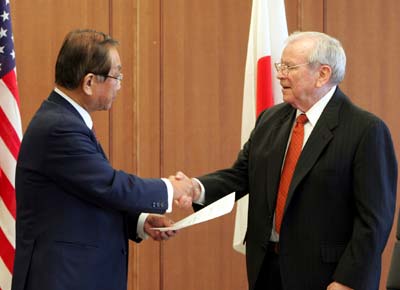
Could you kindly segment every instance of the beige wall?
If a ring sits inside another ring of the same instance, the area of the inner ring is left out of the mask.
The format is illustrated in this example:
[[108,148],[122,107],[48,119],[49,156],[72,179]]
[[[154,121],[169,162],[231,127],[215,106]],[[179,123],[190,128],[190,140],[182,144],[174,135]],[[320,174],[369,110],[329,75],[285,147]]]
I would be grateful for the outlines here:
[[[70,29],[88,27],[109,33],[119,40],[124,76],[123,87],[111,111],[99,113],[95,116],[96,131],[114,166],[147,177],[167,176],[179,169],[190,175],[197,175],[232,164],[240,147],[240,126],[244,69],[251,5],[250,0],[63,0],[51,1],[11,0],[22,116],[24,129],[39,105],[53,87],[54,62],[63,38]],[[390,127],[398,155],[400,151],[396,84],[400,60],[398,56],[400,25],[398,0],[369,0],[367,5],[363,0],[286,0],[287,15],[289,30],[316,30],[326,32],[342,40],[348,56],[348,70],[342,89],[358,104],[383,118]],[[129,290],[196,290],[247,289],[244,256],[233,251],[231,247],[234,213],[222,218],[181,231],[175,239],[164,243],[146,242],[131,246],[129,277]],[[382,286],[384,285],[393,244],[393,233],[384,254]],[[183,210],[175,210],[171,217],[178,219],[191,212]]]

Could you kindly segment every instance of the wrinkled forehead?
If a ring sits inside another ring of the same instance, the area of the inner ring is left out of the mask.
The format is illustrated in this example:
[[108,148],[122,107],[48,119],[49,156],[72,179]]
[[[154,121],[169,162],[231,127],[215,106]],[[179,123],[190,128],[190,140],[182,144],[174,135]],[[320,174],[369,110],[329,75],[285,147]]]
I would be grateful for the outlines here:
[[283,62],[300,61],[307,61],[310,54],[315,45],[315,41],[313,39],[307,38],[303,38],[305,39],[298,39],[287,44],[282,53],[281,61]]

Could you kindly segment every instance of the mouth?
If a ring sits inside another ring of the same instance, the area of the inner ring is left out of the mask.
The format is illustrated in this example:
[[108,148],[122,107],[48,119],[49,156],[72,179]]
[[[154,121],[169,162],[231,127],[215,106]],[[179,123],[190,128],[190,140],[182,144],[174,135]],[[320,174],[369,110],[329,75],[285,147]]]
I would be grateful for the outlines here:
[[280,82],[280,84],[282,88],[282,89],[286,89],[290,87],[289,86],[288,84],[285,84],[285,82]]

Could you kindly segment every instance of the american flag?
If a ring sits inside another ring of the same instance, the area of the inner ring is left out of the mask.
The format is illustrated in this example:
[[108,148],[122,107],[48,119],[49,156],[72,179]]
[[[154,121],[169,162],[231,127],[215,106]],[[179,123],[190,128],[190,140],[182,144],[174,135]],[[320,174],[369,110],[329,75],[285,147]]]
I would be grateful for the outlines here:
[[22,137],[21,119],[19,109],[19,100],[16,76],[15,52],[14,49],[9,0],[0,0],[0,290],[7,290],[11,289],[11,283],[14,260],[15,246],[15,222],[16,212],[15,189],[15,174],[16,162]]

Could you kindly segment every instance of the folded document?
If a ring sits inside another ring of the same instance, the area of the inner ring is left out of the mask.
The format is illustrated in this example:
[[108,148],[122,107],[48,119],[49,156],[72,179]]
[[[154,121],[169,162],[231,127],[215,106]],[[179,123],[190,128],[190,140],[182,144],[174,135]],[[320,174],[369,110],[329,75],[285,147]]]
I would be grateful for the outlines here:
[[235,192],[232,193],[222,198],[207,206],[185,218],[175,223],[172,227],[155,228],[151,229],[162,231],[177,230],[197,224],[203,222],[216,218],[231,212],[235,202]]

